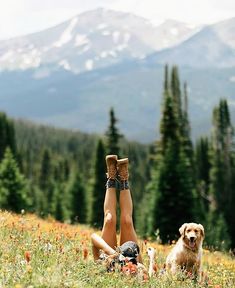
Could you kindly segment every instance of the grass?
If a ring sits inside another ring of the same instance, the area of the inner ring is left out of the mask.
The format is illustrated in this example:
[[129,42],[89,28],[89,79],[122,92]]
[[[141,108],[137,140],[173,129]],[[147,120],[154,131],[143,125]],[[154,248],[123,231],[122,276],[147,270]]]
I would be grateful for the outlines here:
[[[203,264],[203,268],[205,276],[203,283],[196,283],[190,279],[186,279],[183,275],[171,276],[161,275],[162,268],[167,254],[170,250],[170,246],[165,246],[154,243],[150,243],[156,250],[157,276],[143,281],[143,277],[122,275],[124,273],[107,273],[105,267],[94,262],[91,253],[90,234],[94,231],[86,226],[79,225],[75,226],[58,223],[51,219],[45,220],[40,219],[33,215],[17,215],[7,212],[0,212],[0,287],[30,288],[37,287],[134,287],[158,287],[166,288],[170,287],[174,288],[181,287],[208,287],[219,288],[224,287],[229,288],[235,287],[235,259],[230,255],[218,252],[211,252],[204,249]],[[147,264],[146,245],[142,240],[141,247],[143,253],[144,263]]]

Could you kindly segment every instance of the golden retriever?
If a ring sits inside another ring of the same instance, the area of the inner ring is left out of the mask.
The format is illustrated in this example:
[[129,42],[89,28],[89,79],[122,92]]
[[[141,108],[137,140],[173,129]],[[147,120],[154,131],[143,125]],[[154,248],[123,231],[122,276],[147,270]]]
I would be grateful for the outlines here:
[[166,269],[172,273],[176,273],[180,269],[186,271],[190,275],[200,280],[201,270],[202,245],[204,237],[204,229],[201,224],[191,223],[185,223],[180,227],[179,231],[181,236],[174,247],[171,251],[166,260]]

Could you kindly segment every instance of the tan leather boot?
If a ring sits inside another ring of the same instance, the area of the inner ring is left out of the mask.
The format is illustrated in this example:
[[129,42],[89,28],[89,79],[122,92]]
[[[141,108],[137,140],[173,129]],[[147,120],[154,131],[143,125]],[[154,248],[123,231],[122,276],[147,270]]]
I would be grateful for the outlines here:
[[116,179],[117,175],[117,159],[118,159],[117,155],[107,155],[106,158],[107,173],[106,174],[108,179]]
[[127,181],[129,177],[128,169],[128,165],[129,161],[128,158],[124,158],[124,159],[117,160],[117,163],[118,175],[121,181],[125,181],[125,180]]

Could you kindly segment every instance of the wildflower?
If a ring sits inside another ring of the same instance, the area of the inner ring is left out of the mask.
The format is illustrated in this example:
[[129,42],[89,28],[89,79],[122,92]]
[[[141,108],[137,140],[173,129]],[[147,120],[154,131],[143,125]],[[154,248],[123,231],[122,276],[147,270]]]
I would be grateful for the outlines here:
[[136,274],[138,269],[137,270],[137,265],[134,264],[130,262],[129,262],[124,266],[122,268],[122,272],[126,274],[126,275],[135,274]]
[[158,269],[156,262],[153,266],[153,269],[156,273]]
[[46,252],[50,252],[52,249],[52,244],[48,242],[45,244],[45,250]]
[[149,277],[147,273],[145,271],[143,274],[143,281],[148,281]]
[[59,246],[59,251],[60,253],[64,253],[64,250],[62,245]]
[[86,260],[88,256],[88,250],[85,246],[85,248],[83,248],[83,259]]
[[24,255],[25,257],[26,262],[29,263],[31,259],[31,255],[29,251],[26,251]]

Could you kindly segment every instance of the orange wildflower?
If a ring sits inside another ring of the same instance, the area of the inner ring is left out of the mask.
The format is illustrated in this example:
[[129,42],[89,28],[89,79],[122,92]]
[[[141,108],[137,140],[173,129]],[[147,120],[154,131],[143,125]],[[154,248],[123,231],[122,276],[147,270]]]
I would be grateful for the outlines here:
[[144,271],[143,277],[143,281],[148,281],[149,277],[147,273],[145,272]]
[[158,269],[158,268],[157,264],[156,263],[153,265],[153,269],[156,273]]
[[83,259],[86,260],[88,256],[88,252],[89,253],[87,248],[85,248],[87,247],[83,248]]
[[25,261],[26,259],[27,263],[29,263],[31,259],[31,255],[29,251],[26,251],[24,255],[25,257]]
[[122,272],[123,272],[128,275],[130,274],[134,274],[137,273],[137,265],[134,264],[130,262],[129,262],[124,266],[122,268]]

